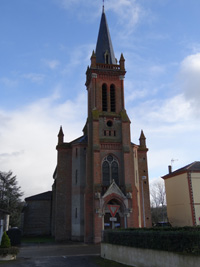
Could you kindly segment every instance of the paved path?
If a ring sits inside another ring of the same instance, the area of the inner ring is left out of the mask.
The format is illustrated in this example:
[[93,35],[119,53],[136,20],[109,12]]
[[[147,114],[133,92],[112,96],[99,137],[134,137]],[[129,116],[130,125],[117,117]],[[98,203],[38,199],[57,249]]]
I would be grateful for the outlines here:
[[23,246],[20,248],[20,252],[18,255],[18,257],[28,258],[33,257],[37,257],[52,256],[50,257],[57,256],[61,256],[88,255],[100,255],[100,245],[91,245],[81,244],[77,243],[79,244],[66,244],[60,245],[55,244],[51,245],[47,245],[27,246]]
[[95,264],[95,258],[99,257],[100,253],[100,245],[73,244],[60,245],[54,244],[52,245],[43,245],[23,246],[20,248],[20,252],[17,257],[17,260],[3,263],[0,266],[17,267],[65,267],[94,267],[99,266]]

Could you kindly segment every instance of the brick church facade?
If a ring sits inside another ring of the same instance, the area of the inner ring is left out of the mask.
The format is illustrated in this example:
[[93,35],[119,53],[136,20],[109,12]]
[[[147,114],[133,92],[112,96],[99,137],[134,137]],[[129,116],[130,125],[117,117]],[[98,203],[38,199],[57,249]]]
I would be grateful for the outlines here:
[[[132,143],[130,137],[130,120],[125,109],[124,89],[125,65],[125,60],[122,53],[118,64],[115,58],[111,40],[104,10],[103,9],[96,48],[96,51],[92,53],[90,66],[88,66],[86,74],[86,86],[88,94],[88,115],[86,123],[83,129],[83,135],[69,143],[64,142],[64,135],[61,127],[58,135],[57,154],[57,166],[54,175],[52,213],[52,231],[56,240],[80,240],[80,241],[97,243],[101,241],[102,230],[110,228],[126,227],[151,227],[151,220],[149,194],[149,184],[148,175],[146,139],[142,130],[138,145]],[[117,211],[113,220],[111,212],[111,209]]]

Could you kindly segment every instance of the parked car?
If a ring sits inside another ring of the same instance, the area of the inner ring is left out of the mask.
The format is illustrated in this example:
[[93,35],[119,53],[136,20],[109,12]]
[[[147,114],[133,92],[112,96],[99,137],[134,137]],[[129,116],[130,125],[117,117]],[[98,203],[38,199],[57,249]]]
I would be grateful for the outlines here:
[[168,222],[158,222],[153,226],[156,227],[172,227],[170,223]]

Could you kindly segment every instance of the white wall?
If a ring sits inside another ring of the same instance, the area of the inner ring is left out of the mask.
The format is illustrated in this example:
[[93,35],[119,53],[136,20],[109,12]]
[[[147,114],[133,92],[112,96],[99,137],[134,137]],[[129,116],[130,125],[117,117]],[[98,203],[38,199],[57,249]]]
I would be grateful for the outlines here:
[[140,267],[190,267],[188,266],[195,267],[200,267],[200,257],[195,256],[183,255],[176,253],[164,251],[161,251],[146,249],[135,248],[126,246],[114,245],[106,243],[101,243],[101,257],[107,259],[131,266]]

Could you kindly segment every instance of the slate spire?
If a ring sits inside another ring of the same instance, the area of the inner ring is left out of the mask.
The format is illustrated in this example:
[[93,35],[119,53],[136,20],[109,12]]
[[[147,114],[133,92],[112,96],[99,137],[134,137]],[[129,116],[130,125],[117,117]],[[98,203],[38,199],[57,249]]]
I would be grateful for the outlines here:
[[111,39],[107,22],[106,17],[104,10],[104,5],[103,8],[100,25],[98,37],[96,47],[96,61],[97,63],[110,64],[117,64],[116,61],[113,48]]

